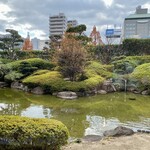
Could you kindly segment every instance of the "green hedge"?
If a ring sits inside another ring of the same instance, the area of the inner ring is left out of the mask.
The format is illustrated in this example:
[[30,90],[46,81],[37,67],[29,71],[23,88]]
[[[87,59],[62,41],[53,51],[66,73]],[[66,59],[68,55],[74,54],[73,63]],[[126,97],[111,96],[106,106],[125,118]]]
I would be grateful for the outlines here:
[[92,76],[87,79],[86,79],[82,81],[76,82],[66,81],[64,80],[62,75],[57,71],[51,71],[41,70],[36,72],[30,76],[29,76],[22,81],[23,83],[28,85],[30,87],[42,86],[45,90],[49,89],[49,93],[52,93],[56,91],[66,91],[64,90],[71,91],[69,90],[77,92],[80,91],[87,91],[85,90],[94,88],[99,85],[104,81],[104,78],[98,75]]
[[123,46],[124,54],[128,56],[131,55],[131,56],[134,55],[150,55],[150,39],[125,39],[123,42]]
[[23,149],[25,150],[29,149],[52,150],[57,150],[63,145],[67,143],[68,135],[68,130],[66,126],[59,121],[51,119],[35,119],[23,117],[15,116],[0,116],[0,149],[8,149],[12,150]]
[[[26,51],[18,50],[20,51],[16,51],[17,58],[20,60],[21,59],[36,58],[40,58],[48,60],[50,60],[52,56],[52,51],[45,51],[41,50],[43,51],[39,50]],[[7,51],[0,51],[0,54],[1,58],[7,58],[8,56],[9,55],[5,52]]]

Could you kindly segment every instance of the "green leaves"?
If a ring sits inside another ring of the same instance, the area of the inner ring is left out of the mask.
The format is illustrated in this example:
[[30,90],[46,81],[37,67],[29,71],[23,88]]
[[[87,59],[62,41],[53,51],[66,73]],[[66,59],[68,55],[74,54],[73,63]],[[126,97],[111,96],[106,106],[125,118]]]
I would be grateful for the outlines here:
[[51,150],[55,148],[59,148],[60,146],[65,144],[67,143],[68,135],[69,135],[68,130],[66,126],[60,122],[56,120],[50,119],[33,119],[24,117],[14,116],[0,116],[0,138],[8,141],[8,143],[0,143],[0,149],[3,148],[5,149],[6,147],[9,148],[11,147],[13,149],[24,148],[22,149],[28,148],[33,149],[39,147],[37,148],[41,149],[44,147],[45,150]]
[[150,55],[150,39],[125,39],[123,42],[123,48],[125,55],[129,56],[129,55],[133,56],[134,55]]
[[13,59],[17,59],[16,50],[17,50],[17,46],[19,46],[22,41],[23,43],[23,40],[21,36],[20,36],[16,30],[10,29],[6,29],[6,32],[10,32],[8,33],[10,34],[2,38],[0,38],[0,49],[4,50],[5,52],[6,50],[7,58],[15,60]]

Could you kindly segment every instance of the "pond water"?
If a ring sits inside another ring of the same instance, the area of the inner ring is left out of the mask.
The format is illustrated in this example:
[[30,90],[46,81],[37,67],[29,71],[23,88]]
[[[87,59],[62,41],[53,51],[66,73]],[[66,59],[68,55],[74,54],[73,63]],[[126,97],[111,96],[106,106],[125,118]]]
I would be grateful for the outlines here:
[[[61,121],[68,127],[71,137],[82,137],[85,135],[102,135],[105,130],[112,129],[120,125],[126,126],[131,128],[136,131],[137,129],[150,130],[150,96],[137,95],[130,93],[113,93],[105,95],[97,95],[89,97],[83,97],[76,100],[65,100],[57,98],[53,96],[47,95],[34,95],[29,93],[25,93],[21,91],[10,89],[0,89],[0,115],[15,115],[31,117],[38,118],[53,118]],[[135,98],[137,100],[129,100],[130,98],[133,99]]]

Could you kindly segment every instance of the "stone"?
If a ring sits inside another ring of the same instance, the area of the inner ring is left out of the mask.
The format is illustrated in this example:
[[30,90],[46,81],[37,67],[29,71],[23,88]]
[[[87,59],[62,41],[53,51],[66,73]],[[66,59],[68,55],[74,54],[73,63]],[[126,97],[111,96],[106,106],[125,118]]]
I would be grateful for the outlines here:
[[16,89],[23,90],[24,86],[23,84],[17,81],[15,81],[11,83],[11,88]]
[[100,90],[96,92],[99,94],[106,94],[108,93],[104,90]]
[[56,95],[59,93],[55,92],[51,94],[54,96],[58,96]]
[[138,91],[136,90],[132,92],[135,94],[140,94],[141,92],[142,91]]
[[131,129],[124,127],[120,126],[118,127],[113,130],[109,130],[104,132],[103,135],[106,136],[115,137],[124,136],[128,136],[134,134],[134,131]]
[[40,87],[39,86],[34,88],[31,90],[31,93],[35,94],[40,95],[44,94],[44,90]]
[[83,136],[82,141],[87,142],[91,142],[100,141],[102,138],[102,136],[96,135],[88,135],[84,137]]
[[116,90],[115,86],[114,86],[112,82],[113,81],[108,80],[104,81],[104,83],[102,85],[101,90],[104,90],[109,93],[110,92],[115,92]]
[[78,98],[77,94],[75,92],[69,91],[66,91],[62,92],[58,92],[57,97],[64,99],[71,99],[69,100],[74,99]]
[[143,90],[141,94],[144,95],[149,95],[150,93],[150,91],[149,90],[145,90],[144,92]]
[[0,88],[3,88],[8,86],[9,85],[5,82],[0,82]]
[[28,92],[31,90],[27,87],[29,86],[24,86],[23,91]]
[[136,91],[136,88],[134,87],[129,87],[128,85],[127,90],[127,91],[132,92]]

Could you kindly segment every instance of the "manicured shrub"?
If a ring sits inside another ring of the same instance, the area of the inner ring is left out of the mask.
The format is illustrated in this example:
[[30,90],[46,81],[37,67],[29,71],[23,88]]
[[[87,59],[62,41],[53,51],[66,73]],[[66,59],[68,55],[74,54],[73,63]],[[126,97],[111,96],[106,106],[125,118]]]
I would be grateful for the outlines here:
[[13,60],[8,59],[0,58],[0,64],[6,64],[11,62]]
[[32,58],[28,59],[15,61],[11,63],[7,64],[8,65],[12,66],[13,71],[14,70],[17,70],[21,65],[23,63],[27,63],[31,65],[33,67],[37,67],[37,69],[51,69],[55,66],[53,64],[49,62],[39,58]]
[[88,89],[94,88],[96,86],[101,85],[104,80],[104,78],[98,75],[94,75],[90,77],[85,80],[77,82],[65,81],[62,76],[58,71],[48,71],[48,72],[44,70],[43,73],[44,74],[41,74],[42,70],[36,72],[30,76],[26,78],[22,81],[23,83],[28,85],[29,86],[33,87],[34,86],[41,86],[45,88],[49,88],[50,89],[49,93],[52,93],[56,91],[66,91],[64,90],[71,91],[69,90],[77,92],[82,90],[83,91],[87,90]]
[[85,74],[87,77],[91,77],[97,75],[99,75],[105,78],[109,78],[112,77],[113,74],[109,71],[107,70],[111,68],[107,68],[108,65],[103,65],[98,62],[94,61],[91,61],[87,63],[89,65],[87,65],[85,70]]
[[35,67],[32,67],[30,63],[26,62],[21,62],[19,67],[18,70],[18,71],[24,75],[25,76],[27,76],[31,74],[36,70],[39,68]]
[[146,87],[150,89],[150,63],[146,63],[141,65],[137,67],[136,67],[132,74],[130,76],[130,81],[131,79],[136,81],[140,83],[141,83],[140,86],[144,86],[146,89]]
[[147,56],[130,56],[123,58],[123,59],[112,62],[113,65],[114,63],[114,72],[116,73],[123,74],[127,74],[132,73],[135,68],[139,65],[143,64],[144,63],[149,63],[150,61],[150,55],[145,55]]
[[5,75],[10,74],[8,73],[12,70],[11,66],[10,66],[6,64],[0,64],[0,81],[3,81],[5,76]]
[[51,119],[35,119],[23,117],[15,116],[0,116],[0,149],[7,149],[14,150],[21,149],[28,150],[32,149],[47,150],[57,150],[63,145],[67,143],[68,135],[68,131],[66,126],[59,121]]
[[4,80],[8,82],[10,82],[18,80],[24,76],[23,74],[15,71],[11,71],[13,72],[10,72],[4,76]]

